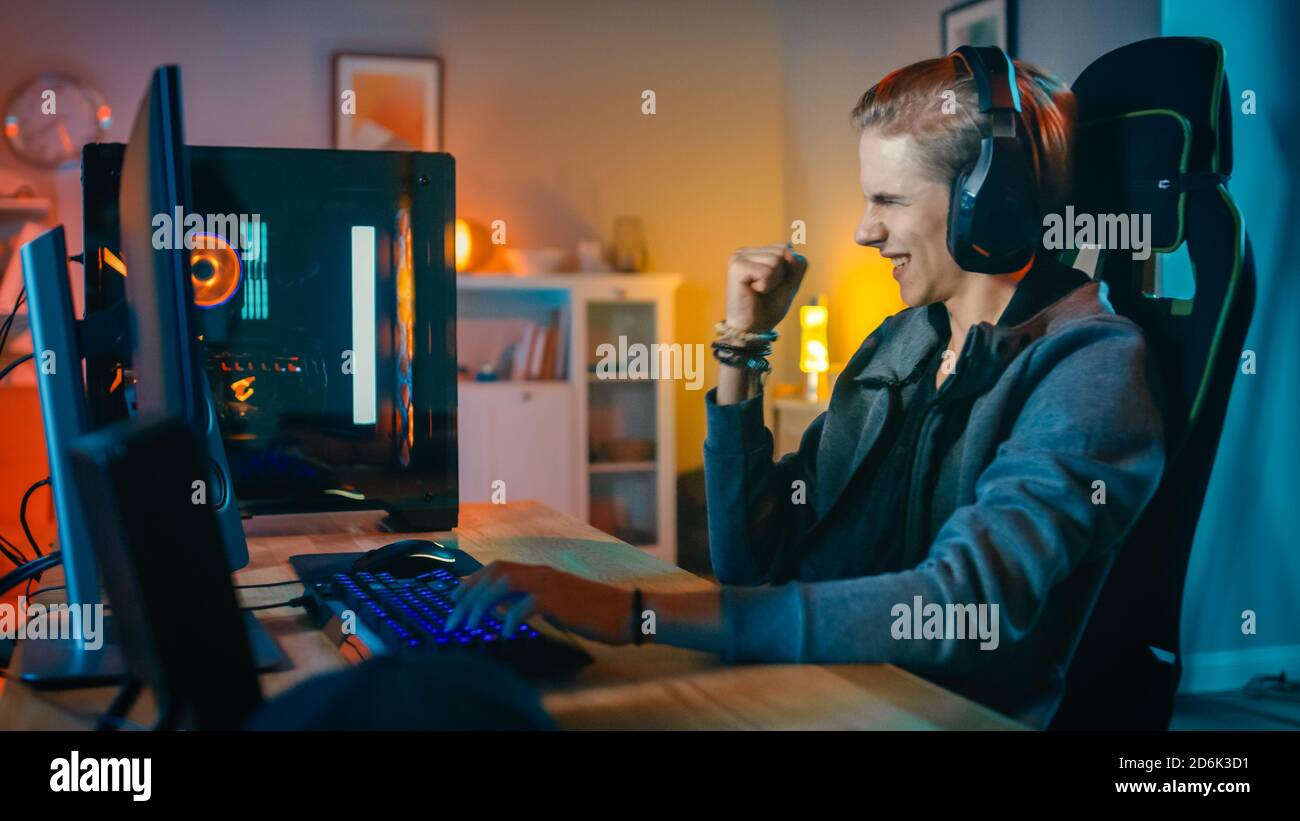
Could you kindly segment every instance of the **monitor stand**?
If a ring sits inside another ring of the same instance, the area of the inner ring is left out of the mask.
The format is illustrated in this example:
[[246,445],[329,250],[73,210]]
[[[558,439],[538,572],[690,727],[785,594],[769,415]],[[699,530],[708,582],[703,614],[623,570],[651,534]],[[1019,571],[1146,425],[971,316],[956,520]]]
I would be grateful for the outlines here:
[[401,509],[394,507],[387,508],[387,514],[379,524],[387,532],[400,533],[423,532],[439,532],[452,531],[458,524],[458,506],[453,506],[449,509]]
[[[123,680],[125,672],[122,656],[117,644],[118,638],[112,614],[105,614],[102,627],[102,645],[93,650],[87,648],[81,639],[57,638],[19,639],[10,669],[18,671],[19,680],[34,688],[51,689],[116,684]],[[256,668],[260,673],[284,667],[287,658],[253,613],[244,610],[242,614]],[[27,623],[28,631],[37,619]]]

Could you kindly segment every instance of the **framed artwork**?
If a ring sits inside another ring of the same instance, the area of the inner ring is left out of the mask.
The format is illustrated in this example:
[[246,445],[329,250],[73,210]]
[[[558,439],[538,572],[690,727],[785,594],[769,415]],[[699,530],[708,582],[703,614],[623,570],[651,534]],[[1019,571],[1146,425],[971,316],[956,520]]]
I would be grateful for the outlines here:
[[1014,59],[1016,55],[1016,0],[969,0],[941,12],[941,52],[947,54],[960,45],[973,45],[978,46],[993,45],[998,46]]
[[442,151],[442,61],[435,57],[412,57],[347,53],[337,53],[333,59],[333,145],[341,149],[424,151]]

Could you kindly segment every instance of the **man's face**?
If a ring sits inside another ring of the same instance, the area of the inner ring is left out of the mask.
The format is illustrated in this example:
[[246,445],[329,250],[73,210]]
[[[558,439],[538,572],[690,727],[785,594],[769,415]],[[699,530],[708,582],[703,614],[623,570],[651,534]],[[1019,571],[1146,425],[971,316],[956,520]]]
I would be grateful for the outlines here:
[[910,308],[948,299],[956,292],[965,275],[947,249],[947,219],[949,207],[949,187],[933,180],[920,169],[918,150],[910,136],[883,137],[868,128],[860,137],[860,182],[866,203],[864,213],[855,233],[855,243],[875,248],[894,263],[893,275],[900,284],[901,298]]

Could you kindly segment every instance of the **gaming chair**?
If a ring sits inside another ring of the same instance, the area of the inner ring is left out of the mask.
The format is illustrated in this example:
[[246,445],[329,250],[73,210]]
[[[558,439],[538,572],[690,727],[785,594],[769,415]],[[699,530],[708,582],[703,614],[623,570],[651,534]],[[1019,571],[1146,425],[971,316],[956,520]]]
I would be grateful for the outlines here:
[[[1150,259],[1134,261],[1130,250],[1098,250],[1093,275],[1116,312],[1135,320],[1144,330],[1150,356],[1149,376],[1166,425],[1166,467],[1158,489],[1118,552],[1069,670],[1066,694],[1050,729],[1168,729],[1182,667],[1179,628],[1184,584],[1192,545],[1254,305],[1255,283],[1252,255],[1244,223],[1226,187],[1232,170],[1231,105],[1221,43],[1208,38],[1160,37],[1129,44],[1095,60],[1073,85],[1080,109],[1074,206],[1079,214],[1152,214]],[[1196,292],[1191,300],[1154,298],[1154,260],[1185,243],[1193,266]],[[1065,262],[1085,267],[1068,251]]]

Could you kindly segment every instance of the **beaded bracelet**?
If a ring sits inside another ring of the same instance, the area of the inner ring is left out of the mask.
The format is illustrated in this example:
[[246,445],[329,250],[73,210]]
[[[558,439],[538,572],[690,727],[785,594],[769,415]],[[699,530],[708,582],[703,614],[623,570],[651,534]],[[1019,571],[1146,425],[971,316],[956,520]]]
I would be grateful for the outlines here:
[[769,344],[757,345],[734,345],[722,340],[719,340],[712,343],[713,350],[721,350],[727,353],[732,353],[742,355],[765,357],[770,356],[772,352],[772,346]]
[[744,331],[728,324],[724,320],[714,324],[715,331],[721,340],[740,340],[742,344],[751,344],[759,342],[771,343],[777,340],[779,335],[775,330],[760,332],[752,332]]

